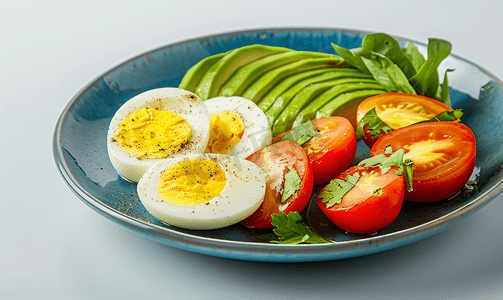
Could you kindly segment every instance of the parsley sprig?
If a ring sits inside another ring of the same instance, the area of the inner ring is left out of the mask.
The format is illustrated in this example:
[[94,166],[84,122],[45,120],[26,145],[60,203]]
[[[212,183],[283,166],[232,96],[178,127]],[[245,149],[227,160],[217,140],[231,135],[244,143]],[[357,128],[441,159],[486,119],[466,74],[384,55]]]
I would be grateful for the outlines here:
[[271,241],[271,243],[286,244],[295,244],[306,243],[311,244],[332,243],[336,243],[333,241],[325,238],[312,231],[304,222],[301,216],[298,212],[293,211],[288,214],[281,212],[278,214],[272,214],[272,225],[276,227],[272,231],[278,236],[278,240]]

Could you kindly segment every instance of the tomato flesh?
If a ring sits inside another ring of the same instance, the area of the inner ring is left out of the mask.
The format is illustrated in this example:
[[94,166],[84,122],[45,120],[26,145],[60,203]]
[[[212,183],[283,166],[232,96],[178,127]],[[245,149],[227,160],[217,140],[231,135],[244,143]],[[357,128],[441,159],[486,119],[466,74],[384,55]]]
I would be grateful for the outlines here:
[[[350,167],[355,156],[357,147],[356,135],[354,129],[349,120],[343,117],[335,116],[332,116],[311,120],[314,126],[320,133],[312,138],[302,146],[307,154],[312,165],[314,177],[314,185],[325,184],[345,170]],[[282,137],[290,132],[291,130],[275,137],[274,141],[278,140]]]
[[347,193],[343,197],[340,203],[327,208],[320,197],[326,186],[319,193],[317,199],[317,204],[327,217],[338,227],[346,231],[354,233],[371,233],[383,228],[392,223],[397,217],[403,204],[405,188],[404,181],[404,175],[398,176],[395,172],[399,168],[393,167],[383,175],[380,167],[372,167],[354,166],[339,175],[338,179],[345,180],[348,175],[359,173],[360,177],[354,187]]
[[413,161],[413,191],[405,193],[405,199],[410,201],[425,202],[439,201],[451,197],[461,190],[469,179],[475,166],[476,144],[473,132],[466,126],[460,123],[450,122],[433,122],[416,124],[396,130],[379,139],[371,149],[371,156],[382,154],[389,144],[395,151],[401,148],[405,149],[404,159],[409,159]]
[[[358,124],[368,111],[374,108],[378,117],[392,129],[394,130],[408,126],[423,121],[431,119],[445,110],[453,110],[452,108],[436,100],[424,96],[398,93],[388,93],[367,98],[358,105],[357,116]],[[362,140],[371,148],[374,143],[383,135],[382,133],[375,137],[371,137],[368,127],[365,132],[366,136]]]
[[[302,211],[307,205],[310,199],[313,188],[313,173],[311,164],[307,155],[300,145],[292,141],[281,141],[254,153],[246,159],[258,165],[266,174],[266,190],[264,200],[259,208],[249,217],[240,223],[249,228],[273,228],[271,215],[276,214],[282,211],[287,214],[291,211]],[[301,180],[298,190],[284,202],[282,204],[281,200],[284,189],[285,174],[294,168]]]

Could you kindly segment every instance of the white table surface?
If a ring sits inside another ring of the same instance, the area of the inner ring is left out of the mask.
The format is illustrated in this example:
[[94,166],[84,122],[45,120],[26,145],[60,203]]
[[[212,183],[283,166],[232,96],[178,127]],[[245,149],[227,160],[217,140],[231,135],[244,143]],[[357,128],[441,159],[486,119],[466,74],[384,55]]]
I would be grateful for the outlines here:
[[234,30],[270,27],[332,27],[378,31],[426,42],[429,36],[443,38],[452,42],[454,53],[486,68],[498,77],[503,79],[503,5],[496,1],[258,1],[183,1],[82,1],[78,4],[62,1],[6,1],[0,5],[0,156],[3,160],[0,166],[0,299],[221,299],[225,297],[246,299],[503,299],[503,194],[458,225],[431,237],[393,250],[359,258],[319,263],[282,264],[236,261],[183,251],[150,241],[94,212],[76,197],[65,184],[56,169],[52,154],[52,135],[57,118],[73,94],[99,74],[133,56],[156,47],[194,37]]

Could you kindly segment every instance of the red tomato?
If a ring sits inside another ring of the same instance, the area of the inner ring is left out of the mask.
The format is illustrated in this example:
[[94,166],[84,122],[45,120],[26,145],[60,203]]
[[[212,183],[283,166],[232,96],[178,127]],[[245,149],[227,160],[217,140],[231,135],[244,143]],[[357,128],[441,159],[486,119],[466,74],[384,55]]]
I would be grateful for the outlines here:
[[451,197],[461,190],[469,179],[475,166],[476,148],[476,142],[473,132],[464,124],[452,122],[432,122],[416,124],[396,130],[380,138],[373,146],[370,153],[373,156],[383,153],[388,144],[395,150],[402,148],[405,149],[404,159],[408,158],[414,162],[413,169],[413,191],[405,193],[405,200],[424,202],[438,201]]
[[317,203],[320,208],[329,219],[338,227],[346,231],[354,233],[371,233],[383,228],[393,222],[397,217],[403,204],[405,187],[404,180],[404,175],[399,176],[395,174],[397,167],[393,167],[385,174],[381,174],[381,168],[377,166],[372,167],[354,166],[339,175],[336,179],[346,180],[347,176],[359,173],[360,177],[353,188],[343,196],[341,203],[333,205],[329,208],[322,201],[321,195],[328,185],[323,188],[318,194]]
[[[240,223],[249,228],[273,228],[271,215],[276,214],[282,211],[287,214],[291,211],[301,212],[309,202],[313,188],[313,172],[309,159],[303,149],[298,143],[291,141],[283,141],[271,145],[250,155],[247,160],[251,161],[258,165],[266,174],[266,189],[264,201],[258,209],[249,217]],[[301,180],[298,190],[284,202],[281,201],[284,189],[285,181],[285,174],[294,169]]]
[[[445,110],[453,110],[452,108],[434,99],[423,96],[398,93],[389,93],[370,97],[361,102],[358,107],[357,114],[357,122],[358,124],[368,111],[374,108],[378,117],[393,130],[408,126],[421,121],[429,120]],[[383,131],[372,138],[367,124],[364,127],[365,137],[361,139],[371,148],[378,139],[386,133]]]
[[[309,158],[313,168],[314,178],[314,185],[325,184],[345,170],[350,167],[355,156],[357,147],[357,143],[354,129],[349,120],[343,117],[335,116],[332,116],[323,118],[311,120],[314,126],[320,133],[312,138],[302,146]],[[274,138],[275,142],[291,131],[290,130]]]

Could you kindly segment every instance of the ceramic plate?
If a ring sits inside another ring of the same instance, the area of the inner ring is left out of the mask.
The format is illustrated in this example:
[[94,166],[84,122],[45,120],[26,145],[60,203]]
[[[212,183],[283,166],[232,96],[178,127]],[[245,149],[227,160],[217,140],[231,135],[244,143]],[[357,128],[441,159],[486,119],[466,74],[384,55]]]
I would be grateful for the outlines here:
[[[136,195],[136,185],[121,179],[112,167],[107,155],[106,138],[109,123],[116,110],[131,97],[148,90],[163,87],[177,87],[185,73],[190,67],[205,57],[250,44],[260,44],[312,51],[334,53],[331,42],[346,48],[359,47],[366,32],[336,29],[296,29],[261,29],[227,33],[188,40],[156,49],[135,57],[112,68],[89,83],[75,95],[64,109],[56,125],[53,141],[54,158],[63,178],[75,194],[89,206],[104,216],[136,232],[160,243],[198,253],[235,259],[276,262],[296,262],[333,260],[370,254],[398,247],[431,236],[457,223],[487,204],[503,191],[503,150],[501,146],[503,139],[502,82],[486,70],[462,58],[451,55],[441,64],[439,74],[443,74],[446,68],[457,69],[449,74],[450,93],[454,108],[460,108],[464,111],[463,122],[474,131],[477,141],[477,155],[475,171],[471,179],[478,182],[478,191],[465,191],[450,200],[427,204],[405,203],[400,215],[392,224],[377,232],[369,235],[352,235],[330,226],[316,205],[311,205],[305,219],[313,229],[338,243],[311,245],[282,245],[269,243],[274,237],[271,231],[250,230],[238,224],[224,229],[205,231],[185,230],[162,224],[147,212]],[[359,158],[368,155],[368,148],[360,142],[358,150]],[[425,44],[414,42],[424,55]],[[408,40],[397,38],[404,43]]]

